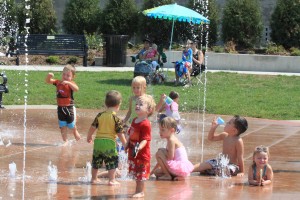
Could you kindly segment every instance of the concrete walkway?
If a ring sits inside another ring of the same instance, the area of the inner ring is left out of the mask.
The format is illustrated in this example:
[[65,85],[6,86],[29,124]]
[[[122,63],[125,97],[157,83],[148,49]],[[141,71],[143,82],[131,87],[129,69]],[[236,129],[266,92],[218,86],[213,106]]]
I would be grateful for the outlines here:
[[[37,71],[62,71],[62,70],[64,66],[42,66],[30,65],[26,66],[22,65],[18,66],[14,65],[0,65],[0,69],[1,71],[10,70],[20,70]],[[270,72],[250,71],[242,71],[222,70],[208,70],[210,69],[206,70],[209,72],[223,72],[236,73],[245,74],[266,75],[274,75],[295,76],[300,76],[300,73],[292,73],[274,72]],[[96,72],[105,71],[132,71],[135,69],[132,67],[108,67],[100,66],[92,67],[94,66],[87,67],[79,66],[75,68],[78,71],[92,71]],[[175,70],[172,68],[168,68],[168,70],[173,71]]]

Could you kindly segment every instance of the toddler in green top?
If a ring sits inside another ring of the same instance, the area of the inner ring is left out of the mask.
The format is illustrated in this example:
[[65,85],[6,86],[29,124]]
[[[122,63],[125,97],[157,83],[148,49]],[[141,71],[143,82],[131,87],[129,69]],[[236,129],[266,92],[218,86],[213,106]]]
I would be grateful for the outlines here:
[[94,184],[99,183],[99,181],[97,177],[98,169],[101,168],[103,162],[105,162],[106,170],[108,170],[109,180],[108,185],[115,185],[119,184],[115,178],[116,170],[118,166],[118,153],[116,149],[116,138],[119,137],[124,147],[126,146],[126,140],[124,136],[123,131],[122,121],[116,114],[119,110],[121,104],[122,98],[120,92],[113,90],[106,93],[105,104],[107,108],[105,111],[99,113],[95,118],[88,132],[87,139],[87,143],[92,143],[92,137],[93,133],[97,130],[95,139],[94,140],[93,156],[92,165],[92,178],[91,182]]

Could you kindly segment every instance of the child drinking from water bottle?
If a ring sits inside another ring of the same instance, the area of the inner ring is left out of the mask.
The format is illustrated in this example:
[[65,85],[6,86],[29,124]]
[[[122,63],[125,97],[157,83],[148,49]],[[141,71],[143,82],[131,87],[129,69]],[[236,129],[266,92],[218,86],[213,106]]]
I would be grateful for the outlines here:
[[272,168],[268,163],[270,155],[269,153],[269,149],[267,147],[261,146],[257,146],[259,147],[256,147],[254,152],[253,155],[253,164],[249,167],[248,176],[248,180],[250,185],[261,186],[267,185],[272,183],[273,177],[273,172]]
[[194,168],[192,163],[188,159],[186,149],[176,136],[175,133],[177,128],[177,124],[174,118],[169,117],[165,117],[159,121],[159,131],[161,138],[166,139],[167,141],[167,147],[159,149],[156,154],[157,165],[154,168],[151,173],[155,175],[157,179],[161,178],[173,180],[182,180],[186,177],[192,172]]
[[166,116],[171,117],[175,119],[177,123],[177,132],[178,134],[181,130],[182,129],[180,125],[180,115],[178,109],[179,111],[179,95],[177,92],[173,91],[171,91],[168,97],[166,95],[165,98],[166,98],[165,102],[161,108],[160,107],[159,112],[165,110],[165,112]]
[[[230,174],[227,175],[236,176],[236,175],[241,176],[245,175],[244,174],[244,161],[243,157],[244,149],[243,139],[239,136],[247,130],[248,126],[247,120],[245,118],[238,115],[236,115],[227,122],[224,128],[224,131],[220,133],[215,133],[217,128],[220,124],[217,122],[220,121],[216,116],[213,120],[211,127],[208,134],[208,140],[213,141],[223,141],[223,147],[222,154],[229,156],[229,162]],[[194,169],[193,172],[203,172],[210,175],[217,175],[219,171],[219,160],[215,159],[212,159],[205,162],[194,165]]]

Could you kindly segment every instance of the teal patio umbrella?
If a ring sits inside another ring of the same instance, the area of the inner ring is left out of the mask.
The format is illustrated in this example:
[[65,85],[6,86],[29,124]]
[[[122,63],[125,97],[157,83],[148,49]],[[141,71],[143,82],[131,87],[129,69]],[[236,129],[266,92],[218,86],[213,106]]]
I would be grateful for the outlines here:
[[172,27],[170,43],[169,50],[171,50],[172,41],[173,35],[174,23],[175,21],[192,23],[195,24],[209,24],[211,20],[209,20],[200,14],[188,8],[178,5],[175,3],[176,4],[161,5],[163,6],[156,7],[142,11],[144,12],[142,13],[148,17],[153,18],[163,19],[172,21]]

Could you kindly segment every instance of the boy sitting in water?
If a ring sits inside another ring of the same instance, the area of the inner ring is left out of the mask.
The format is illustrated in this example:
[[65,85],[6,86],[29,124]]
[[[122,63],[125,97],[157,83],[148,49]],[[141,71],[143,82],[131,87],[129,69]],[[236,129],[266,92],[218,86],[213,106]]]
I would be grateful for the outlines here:
[[[246,119],[237,115],[236,115],[228,122],[227,122],[222,133],[218,134],[214,134],[218,126],[217,120],[216,116],[212,121],[212,125],[208,134],[208,140],[213,141],[218,141],[223,140],[223,149],[222,153],[228,156],[229,160],[230,176],[244,176],[244,159],[243,161],[244,148],[243,139],[239,136],[246,131],[248,127],[248,124]],[[205,162],[194,165],[194,169],[193,172],[205,172],[210,175],[217,175],[218,169],[218,159],[212,159]]]

